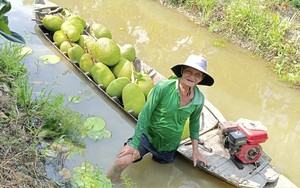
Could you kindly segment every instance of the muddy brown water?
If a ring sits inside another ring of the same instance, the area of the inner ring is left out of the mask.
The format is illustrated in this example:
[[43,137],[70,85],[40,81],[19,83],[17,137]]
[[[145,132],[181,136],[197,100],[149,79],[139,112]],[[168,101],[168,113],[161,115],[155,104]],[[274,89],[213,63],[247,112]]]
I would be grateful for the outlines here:
[[[207,57],[209,63],[208,70],[215,79],[215,84],[211,87],[200,87],[207,99],[211,101],[223,114],[227,120],[235,121],[240,118],[246,118],[261,121],[268,129],[269,140],[262,144],[264,151],[272,157],[272,163],[277,170],[292,180],[295,184],[300,185],[299,174],[300,165],[297,161],[300,154],[299,147],[300,140],[299,136],[300,128],[299,112],[300,100],[300,91],[289,88],[287,84],[279,82],[268,66],[268,63],[233,44],[223,41],[221,37],[213,34],[193,23],[186,17],[175,10],[164,7],[152,0],[112,0],[91,1],[68,0],[62,1],[54,0],[53,2],[77,12],[85,18],[89,23],[96,22],[101,23],[110,29],[114,40],[120,44],[130,43],[135,45],[138,57],[167,77],[172,73],[169,68],[175,64],[182,63],[190,53],[201,54]],[[75,104],[67,104],[71,108],[78,111],[88,117],[93,116],[102,117],[106,122],[108,129],[112,131],[113,137],[96,142],[87,139],[87,152],[82,156],[75,156],[66,162],[66,167],[70,169],[76,166],[80,166],[83,161],[99,166],[105,171],[109,168],[122,144],[134,132],[134,122],[107,99],[107,97],[97,91],[63,58],[60,63],[53,65],[46,65],[37,59],[42,55],[59,54],[38,32],[33,21],[33,1],[17,0],[12,2],[13,8],[9,14],[10,27],[25,36],[28,45],[34,52],[27,57],[24,62],[30,73],[29,77],[31,82],[35,85],[36,92],[43,88],[51,89],[53,94],[64,94],[67,102],[68,96],[82,96],[82,102]],[[155,164],[148,155],[142,162],[133,165],[126,170],[126,174],[131,178],[137,187],[231,187],[231,186],[193,167],[190,163],[178,157],[174,164],[166,165]],[[49,167],[49,177],[55,177],[54,171]],[[213,45],[221,41],[222,45]]]

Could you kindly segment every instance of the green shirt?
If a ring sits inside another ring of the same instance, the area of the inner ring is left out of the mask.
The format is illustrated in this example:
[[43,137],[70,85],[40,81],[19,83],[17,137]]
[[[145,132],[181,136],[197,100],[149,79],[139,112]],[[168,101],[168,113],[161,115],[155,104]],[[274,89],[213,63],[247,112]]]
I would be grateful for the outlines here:
[[196,85],[194,89],[194,97],[190,103],[180,108],[180,95],[178,86],[179,84],[179,79],[173,79],[171,80],[164,80],[156,84],[153,88],[142,111],[140,112],[132,141],[128,144],[133,148],[138,149],[140,142],[141,135],[144,133],[152,145],[158,152],[176,150],[181,140],[181,135],[186,121],[189,117],[190,139],[199,139],[200,116],[204,102],[204,95],[199,90]]

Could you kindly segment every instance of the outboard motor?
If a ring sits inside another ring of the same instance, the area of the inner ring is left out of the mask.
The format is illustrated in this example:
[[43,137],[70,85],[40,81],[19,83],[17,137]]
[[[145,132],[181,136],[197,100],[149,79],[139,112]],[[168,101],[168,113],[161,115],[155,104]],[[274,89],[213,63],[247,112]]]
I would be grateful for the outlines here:
[[231,158],[238,168],[240,169],[244,168],[242,164],[255,163],[259,159],[262,154],[262,149],[259,144],[264,142],[268,139],[267,131],[266,127],[259,122],[257,122],[245,119],[240,119],[236,122],[227,122],[223,123],[220,128],[222,133],[221,134],[221,141],[224,146],[228,151],[231,156]]

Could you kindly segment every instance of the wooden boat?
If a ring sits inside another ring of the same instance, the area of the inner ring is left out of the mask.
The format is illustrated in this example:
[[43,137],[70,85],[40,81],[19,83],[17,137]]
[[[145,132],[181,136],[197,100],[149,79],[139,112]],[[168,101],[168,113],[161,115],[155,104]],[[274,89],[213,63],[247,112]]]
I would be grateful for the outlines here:
[[[239,187],[257,188],[268,187],[287,187],[292,188],[297,186],[295,185],[284,176],[276,172],[270,163],[271,159],[266,153],[262,152],[258,159],[254,162],[244,163],[238,160],[235,155],[230,154],[229,149],[224,146],[224,130],[232,124],[239,124],[236,122],[228,122],[223,116],[210,102],[206,100],[204,106],[201,116],[201,130],[199,130],[199,137],[202,139],[199,142],[199,148],[210,166],[197,165],[200,169],[232,185]],[[115,97],[110,97],[101,86],[97,85],[90,76],[82,71],[77,64],[71,62],[66,54],[62,53],[53,41],[52,36],[42,25],[39,21],[37,21],[37,26],[42,34],[61,54],[68,61],[90,82],[111,100],[116,105],[120,108],[135,121],[138,121],[131,111],[127,112],[123,107],[119,99]],[[36,0],[35,5],[35,12],[36,20],[41,20],[46,14],[55,14],[60,12],[63,9],[57,5],[45,0]],[[137,71],[149,74],[155,83],[166,78],[158,72],[154,70],[149,66],[141,61],[140,59],[136,58],[133,63]],[[192,163],[192,149],[190,138],[183,139],[178,149],[178,153]],[[256,124],[257,122],[241,119],[242,122],[250,122],[250,124]],[[85,30],[85,34],[89,35],[89,33]]]

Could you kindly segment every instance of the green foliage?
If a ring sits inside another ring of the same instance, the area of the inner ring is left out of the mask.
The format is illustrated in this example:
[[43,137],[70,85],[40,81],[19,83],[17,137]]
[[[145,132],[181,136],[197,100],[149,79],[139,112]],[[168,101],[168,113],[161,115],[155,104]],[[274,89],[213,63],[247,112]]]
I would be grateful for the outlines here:
[[0,61],[0,69],[2,73],[3,74],[8,77],[13,77],[18,78],[27,72],[23,64],[19,62],[24,58],[24,56],[20,54],[21,47],[19,44],[13,43],[3,43],[1,44],[0,45],[0,50],[1,54]]
[[203,21],[204,22],[208,21],[211,16],[212,16],[215,5],[218,1],[219,0],[205,0],[207,1],[199,0],[186,0],[185,2],[184,0],[184,5],[187,7],[191,8],[191,11],[200,13],[199,14],[199,15]]
[[105,174],[102,173],[100,169],[96,168],[96,169],[90,164],[86,162],[84,163],[83,163],[81,167],[76,167],[73,169],[74,173],[72,173],[71,181],[72,187],[77,188],[111,188],[112,186],[111,180],[107,178]]
[[287,33],[291,30],[293,26],[291,21],[281,19],[280,14],[268,11],[267,6],[265,6],[259,1],[251,1],[250,3],[243,0],[236,0],[235,2],[231,2],[225,9],[227,15],[223,23],[223,30],[225,28],[233,33],[238,35],[242,38],[251,43],[256,44],[255,52],[261,56],[270,59],[275,59],[274,69],[278,73],[281,80],[286,81],[298,88],[300,78],[299,71],[299,57],[293,55],[299,53],[299,50],[296,38],[289,40],[286,39]]
[[54,139],[64,137],[70,140],[78,145],[82,145],[81,136],[82,127],[83,121],[83,117],[79,113],[75,112],[68,108],[64,104],[64,100],[63,95],[52,96],[50,92],[43,90],[34,96],[33,88],[28,83],[28,76],[23,76],[16,80],[15,84],[15,89],[14,94],[18,101],[17,101],[19,109],[23,111],[28,117],[39,123],[39,127],[36,127],[38,133],[43,132],[39,136],[44,135],[40,138],[49,138]]
[[[0,46],[1,57],[0,58],[0,63],[1,77],[6,78],[14,78],[14,82],[11,84],[14,90],[13,95],[17,99],[17,104],[20,111],[24,112],[27,117],[39,123],[39,129],[43,130],[48,129],[48,133],[44,138],[50,138],[54,139],[56,138],[65,137],[73,141],[78,144],[82,144],[80,143],[82,124],[83,126],[83,117],[79,114],[71,110],[64,105],[63,95],[51,96],[51,92],[43,90],[35,96],[34,95],[33,87],[30,86],[28,80],[27,72],[24,66],[21,62],[24,57],[20,52],[22,46],[15,43],[5,43]],[[31,121],[28,125],[32,125]]]
[[112,135],[110,131],[106,129],[105,121],[101,118],[95,117],[91,117],[86,119],[85,118],[84,125],[84,129],[82,133],[85,137],[85,135],[90,137],[92,140],[96,141],[100,139],[112,137],[110,136]]
[[21,36],[17,33],[13,31],[12,32],[8,26],[8,17],[4,15],[11,10],[11,3],[5,0],[1,0],[0,2],[0,6],[3,5],[1,9],[0,10],[0,34],[5,38],[10,41],[19,43],[24,44],[26,43],[23,37]]
[[[300,56],[296,54],[300,54],[299,43],[299,36],[300,30],[299,24],[296,20],[299,13],[295,13],[293,17],[288,19],[281,17],[282,10],[286,12],[291,5],[300,8],[300,0],[266,0],[262,1],[250,0],[226,0],[222,1],[210,0],[205,1],[199,0],[168,0],[169,3],[178,6],[182,6],[194,13],[198,12],[200,24],[208,26],[208,30],[222,34],[227,38],[237,41],[244,45],[249,49],[253,51],[258,55],[269,61],[273,66],[280,79],[287,82],[294,87],[300,87],[300,72],[299,68]],[[215,41],[214,45],[218,45]]]
[[298,0],[290,0],[290,1],[296,8],[300,8],[300,1]]
[[168,0],[168,2],[175,5],[179,5],[183,3],[185,0]]
[[83,122],[83,118],[82,115],[68,108],[64,104],[64,99],[63,95],[58,95],[54,97],[47,97],[47,93],[42,93],[38,101],[45,101],[45,103],[39,102],[35,109],[35,115],[42,117],[42,126],[41,130],[47,130],[48,134],[44,137],[54,139],[56,138],[65,137],[72,141],[76,143],[81,144],[81,134]]
[[21,89],[17,87],[22,87],[28,84],[28,81],[25,74],[26,70],[22,65],[21,61],[24,56],[19,53],[21,48],[20,46],[12,43],[5,43],[0,45],[0,82],[9,86],[9,95],[4,95],[0,97],[0,111],[5,114],[5,119],[0,119],[0,140],[1,146],[0,155],[0,159],[3,169],[10,169],[4,171],[5,176],[0,176],[0,185],[7,185],[11,184],[18,185],[25,187],[31,187],[33,184],[36,187],[58,187],[45,177],[45,170],[42,164],[44,158],[36,151],[39,141],[36,137],[35,131],[38,125],[38,121],[27,115],[30,110],[28,107],[25,113],[23,106],[27,106],[27,102],[31,103],[29,98],[32,94],[32,90],[28,86],[22,90],[30,93],[28,94],[21,94],[25,97],[21,99],[17,97],[21,95],[14,94],[15,92],[19,93]]
[[29,86],[28,81],[28,77],[26,76],[22,76],[16,80],[15,87],[16,87],[15,90],[14,94],[18,99],[18,106],[20,107],[25,111],[26,115],[30,116],[32,113],[31,114],[32,109],[39,104],[39,101],[36,101],[32,100],[33,88]]
[[242,36],[247,36],[247,40],[254,43],[259,44],[257,50],[270,51],[274,52],[271,54],[276,54],[284,38],[285,32],[289,29],[290,25],[288,21],[284,21],[280,20],[280,15],[275,13],[270,13],[264,9],[260,8],[261,4],[255,1],[250,2],[247,3],[243,0],[237,0],[226,7],[227,16],[225,19],[227,29],[234,31],[238,34]]
[[282,3],[289,3],[295,7],[298,8],[300,8],[300,1],[298,0],[275,0],[275,2]]

